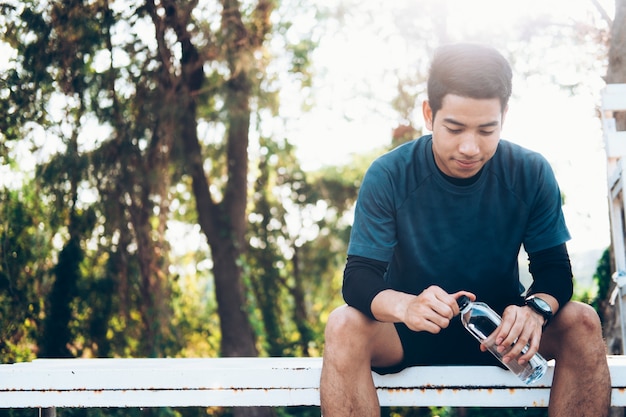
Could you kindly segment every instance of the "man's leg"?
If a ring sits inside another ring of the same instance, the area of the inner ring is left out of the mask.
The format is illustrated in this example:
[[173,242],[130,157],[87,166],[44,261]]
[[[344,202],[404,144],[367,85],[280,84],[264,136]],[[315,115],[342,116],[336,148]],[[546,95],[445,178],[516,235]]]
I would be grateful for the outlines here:
[[325,417],[372,417],[380,415],[380,408],[371,373],[371,366],[387,367],[399,363],[403,356],[401,342],[393,324],[373,321],[352,307],[342,306],[333,311],[329,317],[325,332],[325,343],[320,390],[322,414]]
[[542,338],[540,352],[548,358],[556,359],[555,373],[550,396],[549,413],[551,417],[603,417],[609,414],[611,386],[609,372],[606,356],[606,348],[602,336],[601,323],[595,311],[588,305],[576,302],[569,302],[559,312],[547,328]]

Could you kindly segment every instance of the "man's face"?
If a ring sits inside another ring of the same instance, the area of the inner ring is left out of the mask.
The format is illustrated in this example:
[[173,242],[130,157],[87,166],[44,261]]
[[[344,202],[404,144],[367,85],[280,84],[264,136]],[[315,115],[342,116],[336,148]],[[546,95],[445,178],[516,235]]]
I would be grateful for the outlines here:
[[433,132],[433,139],[432,144],[435,161],[440,170],[447,175],[456,178],[469,178],[477,174],[495,153],[499,142],[506,109],[502,112],[500,99],[475,99],[449,94],[444,97],[441,108],[434,119],[428,102],[424,102],[423,111],[427,128]]

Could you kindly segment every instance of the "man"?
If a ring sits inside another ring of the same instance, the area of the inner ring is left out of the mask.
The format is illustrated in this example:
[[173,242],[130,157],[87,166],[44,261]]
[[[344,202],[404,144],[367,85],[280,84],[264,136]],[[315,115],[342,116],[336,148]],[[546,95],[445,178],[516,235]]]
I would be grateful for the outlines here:
[[[506,361],[526,362],[537,352],[557,360],[549,407],[549,416],[607,416],[610,404],[610,379],[599,319],[592,307],[570,300],[573,286],[571,268],[565,243],[570,237],[562,214],[560,190],[550,166],[542,156],[499,138],[511,93],[512,71],[507,61],[496,50],[482,45],[460,44],[441,47],[434,56],[428,82],[428,100],[423,105],[424,122],[432,134],[408,143],[377,159],[367,171],[359,193],[344,275],[343,295],[347,305],[334,310],[328,319],[321,384],[322,413],[325,417],[376,416],[381,414],[371,372],[395,373],[409,366],[424,364],[499,364],[494,357],[461,327],[456,299],[463,294],[487,303],[504,317],[495,340]],[[519,280],[517,257],[522,244],[528,254],[533,283],[526,293]],[[528,343],[530,348],[523,355],[521,349]]]

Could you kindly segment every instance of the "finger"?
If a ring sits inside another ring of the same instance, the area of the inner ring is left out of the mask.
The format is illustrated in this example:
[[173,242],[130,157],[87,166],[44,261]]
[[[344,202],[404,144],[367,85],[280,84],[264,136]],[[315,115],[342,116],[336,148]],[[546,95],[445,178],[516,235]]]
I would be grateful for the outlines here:
[[450,296],[438,288],[431,287],[426,290],[417,297],[409,306],[405,322],[411,330],[418,331],[423,330],[432,333],[437,333],[443,328],[448,327],[450,321],[454,316],[452,308],[445,302],[440,299],[445,298]]
[[494,342],[499,346],[503,346],[507,348],[513,344],[517,339],[521,330],[521,326],[516,326],[517,318],[517,311],[513,306],[509,307],[503,312],[501,324],[496,331],[497,335]]
[[536,353],[538,349],[541,336],[541,330],[537,325],[536,321],[532,317],[528,315],[526,310],[519,308],[511,308],[508,314],[509,320],[515,312],[515,319],[509,334],[502,342],[498,349],[504,356],[506,361],[513,360],[523,363],[530,359]]
[[430,310],[426,310],[418,314],[413,315],[414,318],[409,322],[406,323],[409,328],[414,331],[424,331],[435,334],[439,333],[443,328],[447,328],[449,324],[450,320],[435,313]]
[[464,295],[470,298],[471,301],[475,301],[476,299],[476,295],[470,292],[466,291],[459,291],[450,295],[456,300],[462,296]]
[[511,360],[518,360],[525,346],[528,342],[532,334],[533,329],[527,326],[526,317],[520,313],[519,308],[515,307],[508,307],[503,316],[503,320],[500,331],[496,339],[497,349],[503,356],[505,363]]
[[454,301],[452,305],[453,310],[455,316],[459,314],[460,310],[458,306],[458,299],[463,296],[467,296],[472,302],[476,300],[476,295],[470,292],[466,291],[458,291],[458,292],[451,294],[451,296]]
[[524,331],[506,354],[507,361],[512,361],[514,360],[521,364],[525,363],[529,358],[533,356],[537,349],[531,347],[531,337],[526,330]]
[[456,302],[456,299],[439,287],[435,286],[431,286],[425,291],[429,296],[429,306],[432,310],[434,312],[449,321],[458,313],[458,306]]
[[527,343],[528,348],[526,352],[521,355],[518,359],[519,364],[523,364],[527,362],[538,352],[540,345],[541,338],[542,334],[541,329],[534,329]]

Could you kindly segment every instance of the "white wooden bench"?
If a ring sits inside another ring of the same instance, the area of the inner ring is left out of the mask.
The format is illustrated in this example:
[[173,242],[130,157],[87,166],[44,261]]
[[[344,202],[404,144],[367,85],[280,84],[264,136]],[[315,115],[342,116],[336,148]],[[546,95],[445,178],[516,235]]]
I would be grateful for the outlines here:
[[[53,409],[59,407],[141,407],[274,406],[319,405],[319,385],[322,358],[203,358],[199,359],[43,359],[25,363],[0,365],[0,408],[26,408]],[[398,374],[382,376],[374,374],[381,406],[442,406],[547,407],[553,373],[552,365],[545,377],[535,385],[525,386],[511,373],[496,367],[453,367],[430,366],[409,368]],[[626,406],[626,356],[608,356],[612,380],[612,406]]]

